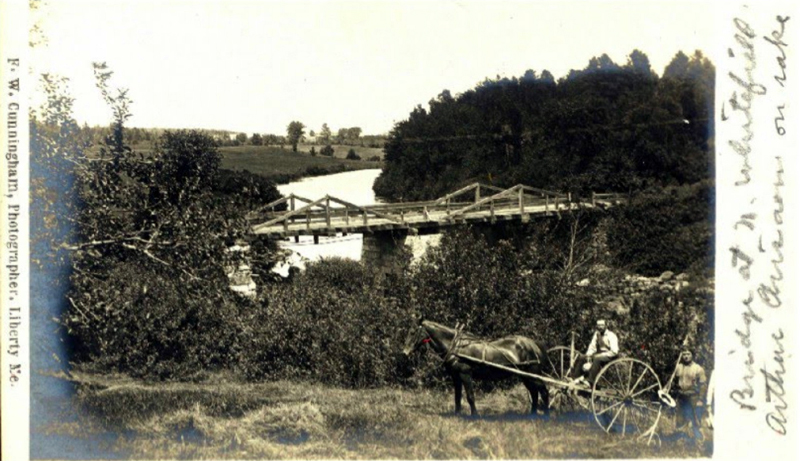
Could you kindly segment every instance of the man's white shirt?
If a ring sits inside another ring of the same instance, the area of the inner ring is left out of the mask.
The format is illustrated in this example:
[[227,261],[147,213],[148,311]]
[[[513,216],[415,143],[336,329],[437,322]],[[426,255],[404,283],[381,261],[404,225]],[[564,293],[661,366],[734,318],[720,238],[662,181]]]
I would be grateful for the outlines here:
[[[607,347],[599,353],[603,355],[616,356],[619,352],[618,335],[607,329],[602,335],[603,342]],[[587,356],[593,356],[598,350],[598,336],[601,336],[599,332],[595,332],[591,342],[587,351]]]

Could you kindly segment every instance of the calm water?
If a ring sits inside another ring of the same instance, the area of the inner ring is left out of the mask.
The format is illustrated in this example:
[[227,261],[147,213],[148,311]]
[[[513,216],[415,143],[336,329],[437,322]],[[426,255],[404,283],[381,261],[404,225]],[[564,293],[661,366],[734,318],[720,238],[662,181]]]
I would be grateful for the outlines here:
[[[311,200],[316,200],[327,195],[358,205],[369,205],[380,203],[376,198],[372,188],[374,182],[381,172],[381,169],[369,169],[316,177],[306,178],[296,182],[278,186],[278,190],[284,195],[292,193]],[[293,239],[278,243],[282,248],[293,251],[288,263],[277,268],[277,272],[286,275],[291,264],[303,268],[306,261],[315,261],[321,258],[338,256],[360,261],[363,239],[362,234],[351,234],[346,236],[328,237],[321,237],[319,243],[315,245],[311,236],[302,236],[297,244]],[[428,245],[436,245],[440,238],[439,234],[426,236],[409,236],[405,242],[410,246],[415,260],[423,255]]]

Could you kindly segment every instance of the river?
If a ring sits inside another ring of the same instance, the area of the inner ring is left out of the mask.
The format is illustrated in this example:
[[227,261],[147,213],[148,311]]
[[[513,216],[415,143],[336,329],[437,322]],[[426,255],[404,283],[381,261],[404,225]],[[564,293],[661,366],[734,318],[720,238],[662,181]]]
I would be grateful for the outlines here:
[[[372,188],[374,181],[381,174],[381,169],[367,169],[322,176],[305,178],[295,182],[278,186],[278,190],[285,196],[292,193],[311,200],[317,200],[326,194],[357,205],[371,205],[382,202],[376,198]],[[360,261],[363,239],[362,234],[350,234],[346,236],[338,235],[334,237],[320,237],[319,244],[314,244],[312,236],[302,236],[296,244],[293,238],[279,242],[280,247],[292,252],[287,264],[278,265],[276,272],[286,276],[291,265],[303,268],[306,262],[328,257],[341,257]],[[440,239],[440,234],[423,236],[409,236],[405,242],[411,249],[414,260],[419,260],[429,245],[437,245]]]

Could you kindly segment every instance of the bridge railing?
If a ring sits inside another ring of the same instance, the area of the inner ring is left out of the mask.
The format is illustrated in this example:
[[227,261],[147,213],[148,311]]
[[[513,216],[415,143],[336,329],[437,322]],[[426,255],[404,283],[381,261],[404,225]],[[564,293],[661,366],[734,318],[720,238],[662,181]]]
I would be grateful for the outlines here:
[[563,194],[519,184],[508,189],[502,189],[490,186],[491,190],[499,190],[499,192],[476,201],[453,212],[448,212],[448,219],[456,219],[470,212],[488,212],[490,219],[494,220],[498,209],[508,210],[513,205],[512,212],[524,215],[533,211],[540,211],[539,207],[543,207],[546,215],[552,211],[557,213],[562,209],[568,209],[572,207],[570,194]]
[[[370,217],[397,224],[401,224],[396,217],[342,200],[331,196],[327,195],[315,201],[310,201],[307,205],[295,210],[284,213],[263,223],[253,226],[253,231],[257,233],[275,225],[281,225],[285,231],[289,232],[289,226],[299,221],[309,231],[313,226],[318,227],[322,226],[331,227],[334,220],[344,218],[344,226],[357,225],[370,226]],[[339,205],[338,207],[332,205]]]
[[[381,209],[393,214],[400,214],[402,221],[406,215],[416,213],[423,213],[426,217],[443,211],[448,215],[459,215],[461,210],[472,211],[490,211],[496,208],[506,208],[513,203],[521,204],[522,209],[543,206],[547,209],[552,206],[554,211],[570,201],[570,195],[523,185],[519,185],[509,189],[505,189],[476,182],[432,201],[410,202],[369,206],[370,209]],[[492,195],[485,195],[486,191],[491,191]],[[522,197],[513,194],[522,192]],[[464,200],[467,196],[470,200]]]
[[[524,220],[534,213],[550,214],[589,206],[589,198],[573,200],[571,195],[519,184],[507,189],[474,183],[435,200],[427,201],[359,206],[328,195],[318,200],[314,201],[293,194],[265,205],[250,218],[253,224],[257,219],[261,224],[254,224],[253,229],[256,233],[268,233],[298,231],[330,232],[334,230],[358,227],[386,226],[414,230],[415,226],[489,217],[493,221],[499,216],[519,216]],[[604,206],[622,203],[625,197],[619,194],[600,194],[592,193],[590,206]],[[290,211],[276,211],[286,206]],[[297,209],[298,201],[305,205]]]
[[[270,219],[276,216],[285,214],[287,210],[292,211],[296,210],[297,206],[297,202],[302,202],[308,204],[314,203],[313,201],[292,193],[287,196],[276,200],[260,207],[259,208],[248,213],[247,220]],[[278,209],[282,204],[287,204],[286,209]]]
[[627,194],[621,193],[596,193],[592,192],[591,198],[591,202],[592,206],[597,206],[598,204],[611,205],[617,205],[625,203],[629,200]]

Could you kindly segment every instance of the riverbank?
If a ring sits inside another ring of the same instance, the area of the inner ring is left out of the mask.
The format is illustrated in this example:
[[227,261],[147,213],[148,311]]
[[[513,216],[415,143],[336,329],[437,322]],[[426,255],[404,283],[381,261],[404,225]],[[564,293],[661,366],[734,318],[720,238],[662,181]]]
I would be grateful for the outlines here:
[[294,381],[240,383],[224,375],[215,375],[200,383],[149,383],[118,376],[101,376],[76,373],[79,389],[75,402],[82,409],[83,421],[51,425],[49,429],[55,433],[72,434],[77,425],[116,433],[109,448],[132,458],[225,459],[440,459],[623,458],[691,458],[705,455],[700,449],[689,446],[679,436],[665,436],[661,446],[648,446],[629,436],[604,433],[587,414],[554,416],[549,420],[530,418],[525,414],[529,404],[527,393],[520,384],[509,390],[477,394],[477,405],[482,414],[480,418],[456,417],[452,415],[452,390],[383,388],[355,390]]
[[[223,147],[219,149],[222,156],[221,168],[237,171],[246,170],[267,178],[278,184],[285,184],[306,177],[318,176],[365,169],[378,169],[382,167],[382,162],[378,161],[360,160],[348,160],[343,158],[347,151],[341,156],[328,157],[319,155],[313,156],[309,153],[302,151],[294,152],[274,146],[239,146],[235,147]],[[348,146],[336,146],[343,150]]]

